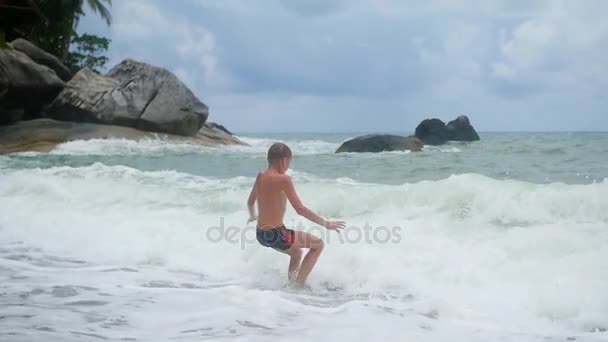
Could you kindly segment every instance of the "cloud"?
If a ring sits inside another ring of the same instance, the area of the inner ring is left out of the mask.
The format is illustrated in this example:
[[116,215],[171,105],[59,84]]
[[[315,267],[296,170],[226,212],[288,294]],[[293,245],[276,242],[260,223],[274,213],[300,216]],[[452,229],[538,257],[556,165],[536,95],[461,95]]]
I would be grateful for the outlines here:
[[[346,16],[318,16],[301,15],[299,9],[286,11],[281,5],[276,10],[267,12],[256,10],[249,12],[223,7],[219,10],[213,7],[206,7],[201,10],[199,20],[206,22],[215,31],[222,31],[222,44],[224,51],[237,51],[241,53],[228,53],[220,57],[239,78],[240,85],[233,91],[248,93],[276,92],[316,96],[344,96],[383,97],[398,96],[420,89],[425,83],[420,74],[420,65],[415,52],[409,49],[409,42],[403,37],[391,34],[400,28],[398,23],[393,23],[383,29],[369,30],[375,19],[362,13]],[[226,27],[226,20],[238,23],[238,27]],[[321,6],[324,10],[342,7]]]
[[298,1],[286,0],[282,0],[281,3],[287,8],[301,15],[308,16],[328,15],[339,12],[349,3],[345,0],[302,0]]
[[[603,15],[608,9],[608,1],[533,0],[522,2],[499,0],[481,2],[441,0],[422,2],[395,0],[298,0],[190,0],[177,2],[130,0],[113,3],[114,24],[110,30],[112,63],[129,56],[172,69],[210,106],[213,117],[238,129],[275,130],[325,130],[368,131],[393,129],[412,130],[420,119],[431,116],[447,119],[465,112],[480,129],[502,130],[539,129],[608,129],[607,98],[600,92],[607,87],[608,62],[604,57],[608,51],[608,24]],[[264,120],[271,120],[272,126],[260,124]],[[572,120],[572,112],[577,112],[578,120]]]
[[608,71],[608,64],[605,60],[608,44],[608,27],[605,17],[608,7],[607,2],[584,2],[554,1],[549,4],[545,10],[507,30],[501,31],[500,53],[496,61],[491,64],[491,76],[497,80],[513,86],[542,91],[558,91],[582,86],[591,92],[607,85],[605,76]]
[[[148,0],[131,0],[115,3],[115,23],[112,27],[112,36],[119,37],[122,44],[122,49],[129,51],[140,59],[144,58],[149,61],[162,62],[163,66],[171,70],[191,79],[190,84],[196,84],[203,90],[208,91],[233,87],[234,80],[218,61],[215,35],[201,25],[194,23],[185,15],[168,11],[157,2]],[[198,83],[193,80],[192,74],[200,75],[197,79],[203,82]],[[143,49],[134,51],[133,46],[143,47]]]

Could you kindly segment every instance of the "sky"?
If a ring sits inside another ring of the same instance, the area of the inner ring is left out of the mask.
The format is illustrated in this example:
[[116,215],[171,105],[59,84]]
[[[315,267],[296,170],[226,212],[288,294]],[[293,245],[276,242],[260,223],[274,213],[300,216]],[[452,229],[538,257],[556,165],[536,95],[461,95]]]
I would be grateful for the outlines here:
[[113,19],[111,27],[88,10],[77,30],[111,38],[108,69],[128,57],[165,68],[176,74],[210,109],[209,121],[217,122],[236,132],[413,132],[418,123],[425,118],[437,118],[448,121],[463,113],[478,131],[608,131],[608,0],[563,1],[559,0],[491,1],[327,0],[114,0],[111,10]]

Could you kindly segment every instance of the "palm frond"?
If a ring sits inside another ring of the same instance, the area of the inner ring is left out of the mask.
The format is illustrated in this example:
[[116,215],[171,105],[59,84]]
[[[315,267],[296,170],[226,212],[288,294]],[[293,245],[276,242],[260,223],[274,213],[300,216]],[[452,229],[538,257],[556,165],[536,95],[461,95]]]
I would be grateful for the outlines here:
[[101,18],[105,20],[108,25],[110,25],[112,21],[112,18],[111,13],[109,9],[112,5],[112,1],[110,0],[87,0],[87,2],[90,8],[95,12],[99,14]]

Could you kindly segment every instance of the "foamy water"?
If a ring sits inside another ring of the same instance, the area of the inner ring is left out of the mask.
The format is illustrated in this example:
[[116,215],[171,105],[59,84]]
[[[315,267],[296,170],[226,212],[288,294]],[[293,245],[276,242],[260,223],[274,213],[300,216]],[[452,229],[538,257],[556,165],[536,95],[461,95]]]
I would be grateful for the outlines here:
[[[67,143],[49,154],[26,153],[0,157],[0,341],[65,341],[124,340],[150,341],[224,339],[254,341],[364,340],[465,341],[600,341],[608,339],[608,188],[605,160],[600,157],[608,137],[594,137],[575,150],[569,148],[579,140],[564,144],[559,152],[550,146],[564,137],[539,143],[527,136],[508,146],[500,135],[475,144],[455,144],[414,153],[355,154],[333,155],[343,137],[318,136],[308,137],[244,137],[251,147],[208,148],[159,142],[97,141]],[[310,278],[311,292],[285,289],[287,257],[256,245],[252,228],[245,225],[247,214],[245,202],[257,170],[264,165],[264,152],[275,139],[287,141],[295,152],[294,167],[290,172],[303,201],[324,216],[345,219],[350,227],[341,234],[323,231],[300,218],[289,208],[285,224],[320,235],[328,244]],[[581,155],[580,148],[596,155]]]

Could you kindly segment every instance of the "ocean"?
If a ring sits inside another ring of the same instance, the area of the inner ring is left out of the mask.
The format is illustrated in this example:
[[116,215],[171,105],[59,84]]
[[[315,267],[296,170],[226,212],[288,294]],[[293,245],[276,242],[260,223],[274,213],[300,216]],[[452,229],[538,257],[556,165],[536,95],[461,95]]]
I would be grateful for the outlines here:
[[[418,153],[398,152],[351,154],[333,154],[341,142],[357,134],[239,134],[250,146],[204,147],[158,141],[97,140],[69,142],[48,153],[18,153],[0,156],[0,341],[337,341],[608,341],[608,133],[480,133],[482,141],[429,147]],[[266,166],[265,151],[275,140],[287,143],[295,153],[290,172],[303,203],[323,216],[346,220],[348,228],[341,233],[322,231],[287,208],[286,226],[308,231],[324,239],[327,246],[309,278],[311,291],[286,288],[288,257],[256,244],[253,227],[247,225],[246,201],[257,172]]]

